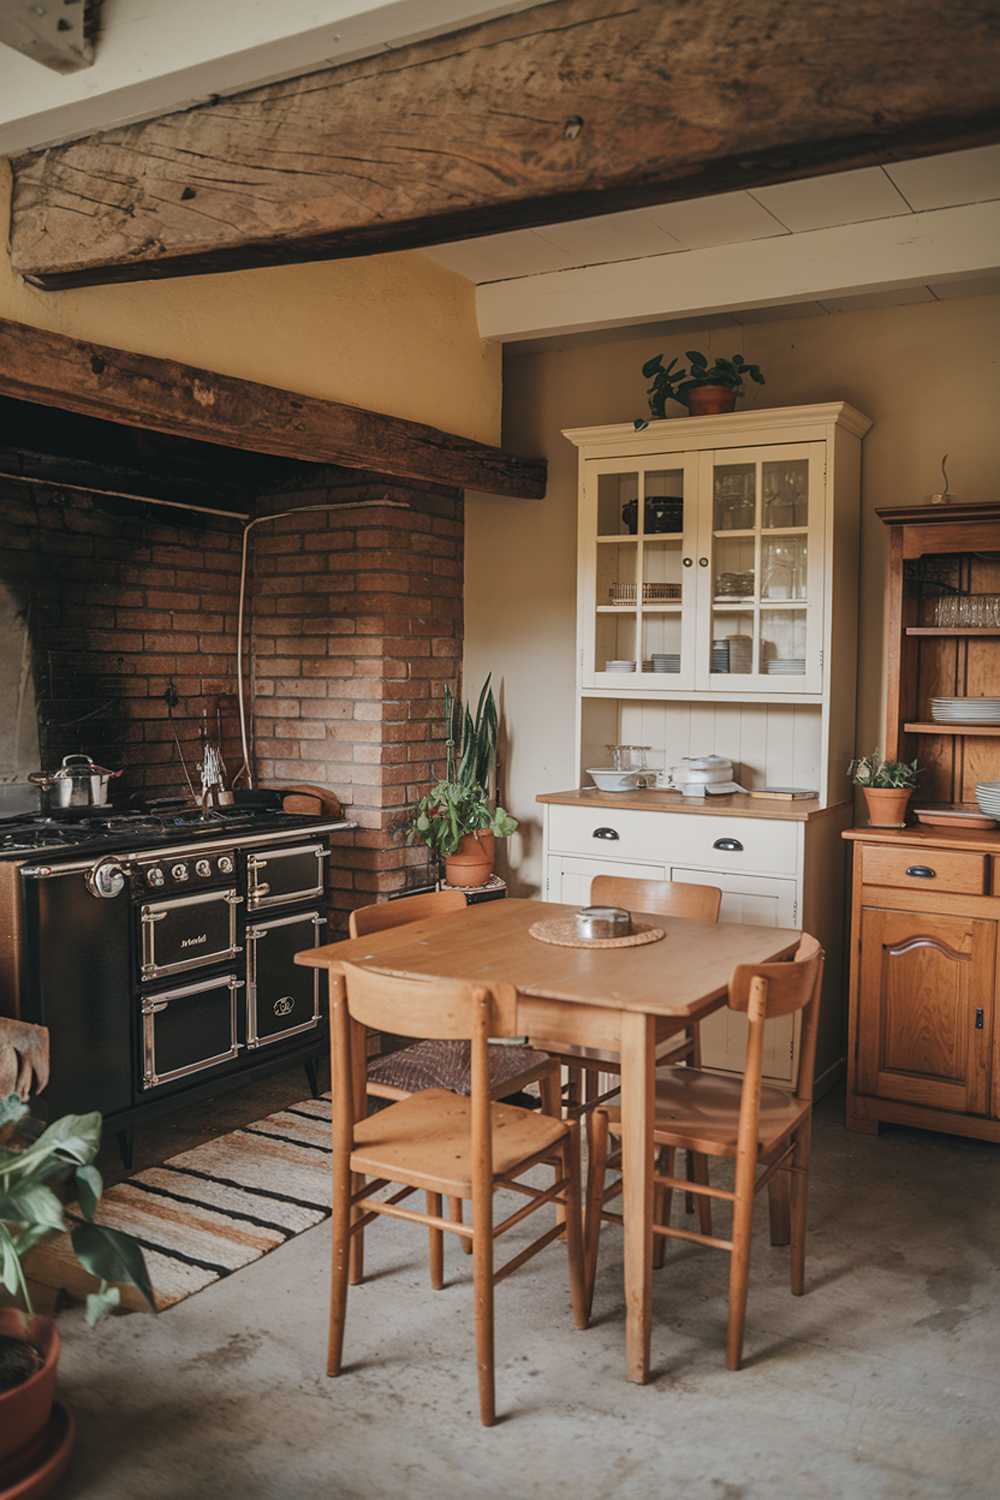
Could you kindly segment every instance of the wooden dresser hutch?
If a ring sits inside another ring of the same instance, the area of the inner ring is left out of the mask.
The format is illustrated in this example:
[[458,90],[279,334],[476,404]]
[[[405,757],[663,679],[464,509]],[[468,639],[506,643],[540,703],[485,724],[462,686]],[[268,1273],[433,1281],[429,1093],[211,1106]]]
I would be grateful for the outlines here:
[[[854,844],[847,1126],[876,1134],[881,1122],[895,1122],[1000,1142],[1000,1008],[998,1004],[1000,897],[1000,827],[979,831],[916,825],[897,830],[854,828],[843,835]],[[933,696],[1000,696],[1000,626],[940,626],[934,623],[935,601],[944,593],[1000,593],[1000,503],[885,508],[877,513],[890,530],[886,610],[886,699],[883,753],[888,759],[920,759],[924,767],[913,804],[974,803],[977,783],[1000,778],[1000,726],[943,725],[930,719]]]

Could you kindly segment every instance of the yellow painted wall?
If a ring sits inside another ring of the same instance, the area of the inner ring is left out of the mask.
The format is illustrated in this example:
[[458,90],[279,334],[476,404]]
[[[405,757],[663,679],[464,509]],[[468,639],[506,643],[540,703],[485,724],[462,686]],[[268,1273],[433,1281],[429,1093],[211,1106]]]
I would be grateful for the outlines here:
[[34,290],[13,274],[6,247],[10,196],[10,165],[0,161],[0,316],[139,353],[171,358],[213,370],[420,421],[487,443],[498,440],[500,405],[500,349],[479,339],[472,286],[459,276],[414,253],[49,293]]
[[939,458],[948,450],[951,490],[965,500],[1000,498],[1000,297],[991,296],[686,332],[669,339],[634,328],[562,345],[544,353],[508,354],[505,371],[503,444],[515,452],[549,457],[549,490],[544,502],[471,497],[466,506],[466,679],[475,688],[489,669],[502,685],[509,739],[505,792],[508,808],[523,821],[523,831],[511,841],[510,856],[519,883],[531,887],[541,876],[541,835],[536,793],[574,784],[576,452],[561,436],[561,428],[629,420],[645,411],[641,362],[653,353],[700,349],[711,355],[739,350],[765,368],[767,387],[751,387],[744,405],[764,406],[846,399],[875,423],[863,445],[863,516],[858,746],[869,750],[880,736],[884,528],[874,515],[874,507],[921,500],[940,487]]

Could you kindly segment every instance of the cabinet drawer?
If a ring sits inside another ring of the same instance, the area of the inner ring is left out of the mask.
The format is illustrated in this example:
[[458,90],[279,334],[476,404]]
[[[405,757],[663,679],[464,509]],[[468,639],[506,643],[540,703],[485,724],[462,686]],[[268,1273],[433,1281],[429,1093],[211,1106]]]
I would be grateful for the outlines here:
[[591,858],[685,864],[735,872],[797,876],[799,824],[776,820],[676,813],[651,812],[603,807],[593,808],[553,805],[549,809],[549,850]]
[[985,891],[987,855],[967,851],[864,845],[862,852],[862,879],[864,884],[904,888],[934,889],[952,893],[980,895]]

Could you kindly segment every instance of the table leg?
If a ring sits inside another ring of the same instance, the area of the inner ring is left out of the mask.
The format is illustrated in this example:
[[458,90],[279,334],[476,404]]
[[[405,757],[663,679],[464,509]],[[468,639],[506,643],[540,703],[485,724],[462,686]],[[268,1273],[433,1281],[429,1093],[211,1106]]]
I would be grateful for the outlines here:
[[648,1380],[651,1325],[654,1079],[655,1075],[655,1019],[641,1013],[623,1012],[621,1018],[621,1102],[625,1285],[627,1321],[627,1372],[629,1380],[642,1384]]

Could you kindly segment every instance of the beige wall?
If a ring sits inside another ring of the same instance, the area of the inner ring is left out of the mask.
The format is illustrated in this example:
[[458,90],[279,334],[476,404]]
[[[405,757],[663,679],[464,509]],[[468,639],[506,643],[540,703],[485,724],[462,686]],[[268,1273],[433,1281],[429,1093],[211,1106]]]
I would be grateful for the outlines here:
[[175,359],[217,371],[424,422],[480,441],[497,442],[500,406],[500,349],[479,339],[472,285],[419,254],[376,256],[344,261],[50,293],[35,291],[12,273],[6,248],[10,192],[9,165],[0,160],[0,316],[137,352]]
[[639,329],[619,330],[575,344],[555,341],[546,353],[508,354],[505,370],[504,444],[517,452],[549,457],[549,493],[542,503],[473,497],[466,507],[466,679],[471,690],[490,669],[502,684],[509,738],[505,793],[508,807],[525,825],[508,850],[519,884],[532,885],[540,878],[541,838],[535,793],[573,785],[576,508],[576,452],[560,435],[561,428],[627,420],[645,412],[642,360],[655,352],[700,349],[709,354],[740,352],[763,365],[769,384],[751,388],[745,403],[766,406],[844,399],[861,409],[875,424],[863,445],[863,540],[858,745],[873,746],[880,734],[882,594],[885,532],[873,513],[876,506],[920,500],[940,487],[939,458],[948,450],[951,490],[963,499],[998,498],[1000,486],[1000,297],[945,301],[682,333],[667,340]]

